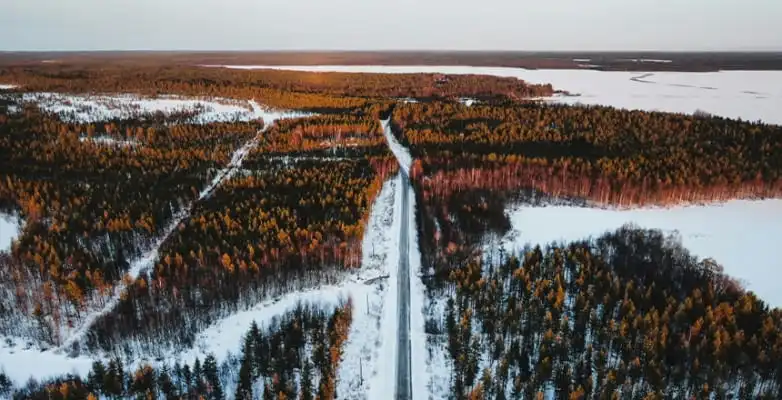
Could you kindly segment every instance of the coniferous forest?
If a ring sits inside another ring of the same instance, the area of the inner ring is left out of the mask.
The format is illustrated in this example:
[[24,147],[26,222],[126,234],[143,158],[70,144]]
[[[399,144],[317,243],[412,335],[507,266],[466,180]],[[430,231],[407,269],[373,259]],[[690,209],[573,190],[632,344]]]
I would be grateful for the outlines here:
[[[291,293],[341,283],[362,267],[370,213],[385,184],[403,171],[385,136],[393,135],[413,156],[410,170],[421,270],[409,273],[426,284],[424,312],[428,354],[414,363],[443,357],[444,399],[773,399],[782,398],[782,315],[725,273],[718,260],[696,258],[671,235],[630,225],[591,238],[565,243],[534,243],[512,250],[485,247],[485,237],[505,235],[512,227],[506,210],[518,204],[625,208],[778,197],[782,194],[782,127],[703,114],[689,115],[588,106],[557,105],[533,100],[567,90],[513,79],[476,75],[319,73],[270,70],[239,70],[150,63],[84,63],[0,65],[0,78],[20,86],[0,93],[0,212],[23,222],[9,250],[0,252],[0,337],[35,349],[95,359],[88,376],[70,374],[19,384],[0,371],[0,399],[335,399],[343,354],[355,316],[354,298],[335,304],[302,303],[265,323],[242,327],[244,338],[227,357],[209,356],[171,364],[166,357],[195,347],[200,333],[228,317]],[[302,113],[292,118],[200,121],[197,110],[133,113],[96,122],[79,121],[79,111],[53,111],[24,96],[37,93],[128,95],[150,100],[172,96],[256,102],[274,111],[291,110]]]

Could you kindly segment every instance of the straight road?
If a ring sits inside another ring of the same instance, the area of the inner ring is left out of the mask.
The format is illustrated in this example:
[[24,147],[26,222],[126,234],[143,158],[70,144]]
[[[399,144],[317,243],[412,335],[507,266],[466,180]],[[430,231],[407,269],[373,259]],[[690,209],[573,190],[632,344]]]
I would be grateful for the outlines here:
[[409,192],[410,184],[408,176],[404,171],[399,171],[402,178],[402,205],[400,239],[398,285],[398,350],[396,372],[396,390],[395,399],[400,400],[412,400],[411,369],[410,313],[410,282],[409,259]]

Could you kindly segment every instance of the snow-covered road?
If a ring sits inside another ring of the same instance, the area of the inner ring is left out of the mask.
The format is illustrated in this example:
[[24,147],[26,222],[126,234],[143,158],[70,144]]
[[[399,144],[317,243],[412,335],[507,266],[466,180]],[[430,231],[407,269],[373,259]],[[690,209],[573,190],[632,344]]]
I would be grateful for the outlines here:
[[401,191],[402,203],[400,217],[402,222],[399,233],[399,271],[397,309],[398,326],[397,331],[397,350],[395,356],[396,365],[394,398],[407,400],[417,398],[427,398],[427,385],[428,381],[426,363],[426,346],[424,326],[423,307],[425,297],[423,284],[420,277],[421,256],[419,251],[415,212],[415,199],[409,177],[413,159],[409,151],[395,138],[390,125],[390,119],[380,121],[389,147],[400,165]]

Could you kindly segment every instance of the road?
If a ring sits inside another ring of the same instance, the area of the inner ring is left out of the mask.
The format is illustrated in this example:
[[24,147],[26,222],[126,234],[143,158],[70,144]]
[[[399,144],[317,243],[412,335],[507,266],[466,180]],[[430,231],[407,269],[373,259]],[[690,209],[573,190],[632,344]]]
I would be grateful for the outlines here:
[[402,205],[400,237],[398,284],[398,337],[396,375],[396,388],[395,399],[400,400],[412,400],[411,362],[410,317],[410,278],[408,249],[409,245],[409,194],[410,182],[406,173],[399,171],[402,178]]

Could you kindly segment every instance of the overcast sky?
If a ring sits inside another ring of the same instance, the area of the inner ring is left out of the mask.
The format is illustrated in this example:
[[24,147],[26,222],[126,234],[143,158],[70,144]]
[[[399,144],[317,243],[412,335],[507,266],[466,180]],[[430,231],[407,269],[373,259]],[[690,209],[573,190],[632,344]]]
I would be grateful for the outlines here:
[[385,0],[0,0],[0,50],[301,50],[423,49],[500,50],[782,50],[782,0]]

